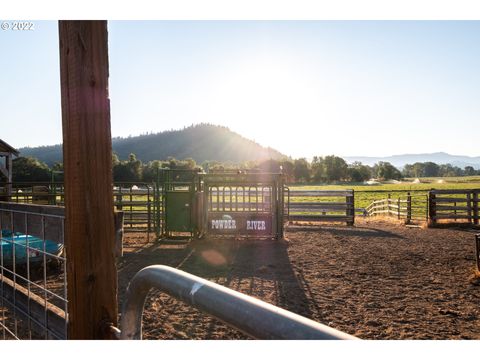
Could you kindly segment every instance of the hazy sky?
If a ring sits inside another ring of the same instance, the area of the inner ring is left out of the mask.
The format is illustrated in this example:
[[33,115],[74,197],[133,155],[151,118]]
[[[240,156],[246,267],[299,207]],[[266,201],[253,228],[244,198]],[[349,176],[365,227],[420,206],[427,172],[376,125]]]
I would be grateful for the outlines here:
[[[109,23],[110,90],[113,136],[125,136],[178,128],[202,122],[225,125],[242,135],[294,157],[334,154],[341,155],[384,155],[444,151],[454,154],[479,156],[480,90],[480,21],[265,21],[157,21],[153,22],[113,21]],[[35,30],[27,32],[0,31],[0,116],[2,127],[0,138],[16,147],[61,143],[61,119],[59,73],[58,28],[57,22],[35,22]]]

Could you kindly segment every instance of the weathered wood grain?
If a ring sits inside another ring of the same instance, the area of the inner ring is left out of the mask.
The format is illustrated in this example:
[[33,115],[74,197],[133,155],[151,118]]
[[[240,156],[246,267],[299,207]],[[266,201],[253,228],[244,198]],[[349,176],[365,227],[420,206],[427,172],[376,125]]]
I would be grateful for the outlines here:
[[108,89],[108,38],[106,21],[59,21],[60,50],[61,92],[65,197],[67,268],[69,311],[69,339],[99,339],[110,338],[105,331],[107,323],[117,325],[117,277],[115,253],[115,236],[113,206],[112,155],[110,121],[110,107]]

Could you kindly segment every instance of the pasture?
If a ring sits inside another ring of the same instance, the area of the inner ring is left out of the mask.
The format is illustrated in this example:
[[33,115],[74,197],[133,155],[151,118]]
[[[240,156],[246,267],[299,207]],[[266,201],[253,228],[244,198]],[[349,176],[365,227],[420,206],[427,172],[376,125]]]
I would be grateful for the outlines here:
[[[469,177],[453,177],[431,178],[421,178],[416,182],[417,179],[405,179],[400,182],[385,182],[377,184],[369,185],[361,183],[344,183],[332,185],[320,184],[296,184],[288,185],[291,191],[333,190],[352,189],[355,191],[355,209],[364,209],[374,201],[384,199],[389,196],[393,199],[400,199],[405,200],[408,192],[412,194],[412,210],[415,217],[419,220],[426,219],[427,211],[427,201],[428,191],[434,189],[443,190],[480,189],[480,177],[475,176]],[[308,201],[300,198],[295,201]]]

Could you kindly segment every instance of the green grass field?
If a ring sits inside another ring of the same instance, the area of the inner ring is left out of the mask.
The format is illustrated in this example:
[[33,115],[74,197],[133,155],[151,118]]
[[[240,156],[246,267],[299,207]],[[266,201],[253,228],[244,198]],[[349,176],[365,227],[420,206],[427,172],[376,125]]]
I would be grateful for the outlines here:
[[[408,191],[412,193],[412,210],[415,216],[422,218],[426,217],[428,191],[432,189],[480,189],[480,176],[473,176],[471,177],[432,178],[419,178],[420,182],[414,183],[414,179],[405,179],[404,181],[396,183],[385,183],[373,185],[367,185],[358,183],[331,185],[319,184],[297,185],[292,185],[288,186],[291,191],[324,190],[334,190],[353,189],[355,192],[355,208],[365,208],[374,201],[387,198],[390,194],[391,199],[406,199]],[[300,202],[312,201],[312,199],[298,197],[293,200]],[[340,198],[329,198],[328,201],[340,201]]]
[[376,185],[368,185],[361,183],[344,183],[336,185],[317,184],[299,185],[290,185],[289,187],[293,190],[325,190],[348,189],[352,189],[356,191],[375,191],[379,190],[384,191],[427,191],[431,189],[465,189],[480,188],[480,176],[473,176],[469,177],[455,177],[433,178],[420,178],[420,183],[414,183],[414,179],[406,179],[398,183],[384,183]]

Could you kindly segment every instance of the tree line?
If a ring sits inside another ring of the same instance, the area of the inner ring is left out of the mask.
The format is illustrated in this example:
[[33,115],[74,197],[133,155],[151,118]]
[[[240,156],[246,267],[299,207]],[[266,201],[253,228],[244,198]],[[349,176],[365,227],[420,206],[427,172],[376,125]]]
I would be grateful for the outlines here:
[[[127,159],[121,160],[115,153],[112,158],[113,176],[115,182],[155,182],[159,169],[196,169],[211,172],[242,171],[273,172],[284,172],[287,183],[320,183],[363,182],[373,178],[379,180],[399,180],[403,178],[421,177],[464,176],[480,175],[480,171],[468,166],[463,169],[449,164],[441,165],[431,162],[408,164],[401,171],[388,162],[378,162],[373,167],[357,162],[349,164],[342,158],[334,155],[313,157],[311,162],[304,158],[276,160],[272,159],[263,161],[250,161],[238,164],[215,161],[208,161],[198,164],[191,158],[180,160],[171,157],[166,160],[155,160],[144,163],[132,153]],[[34,182],[63,181],[63,163],[56,163],[51,167],[37,159],[30,157],[17,157],[13,162],[13,182]]]
[[480,170],[476,170],[471,166],[466,166],[463,170],[459,167],[448,164],[442,164],[440,165],[433,162],[418,162],[413,164],[406,164],[403,169],[402,173],[404,177],[444,177],[465,176],[469,176],[480,175]]

